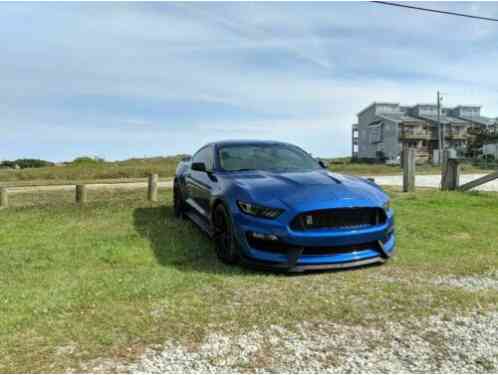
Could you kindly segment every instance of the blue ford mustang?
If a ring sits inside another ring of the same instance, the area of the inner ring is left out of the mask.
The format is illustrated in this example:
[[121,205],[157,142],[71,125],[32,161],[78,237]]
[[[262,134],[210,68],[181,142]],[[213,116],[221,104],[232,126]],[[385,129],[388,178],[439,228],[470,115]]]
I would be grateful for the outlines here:
[[393,254],[395,246],[394,219],[388,196],[373,182],[366,179],[331,173],[321,161],[317,161],[300,148],[287,143],[264,141],[224,141],[205,145],[190,159],[182,161],[178,166],[174,183],[174,210],[177,217],[188,217],[215,239],[217,256],[226,263],[232,264],[242,261],[255,265],[290,271],[298,271],[333,268],[343,268],[384,262]]

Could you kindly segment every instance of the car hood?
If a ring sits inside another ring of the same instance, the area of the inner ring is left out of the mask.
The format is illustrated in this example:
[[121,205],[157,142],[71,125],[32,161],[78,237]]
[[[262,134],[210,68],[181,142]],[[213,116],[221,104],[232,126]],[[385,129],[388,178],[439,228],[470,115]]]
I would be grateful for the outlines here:
[[302,172],[276,173],[261,171],[244,172],[233,176],[236,184],[246,192],[255,203],[266,204],[273,206],[300,207],[311,210],[326,207],[338,207],[381,206],[387,198],[381,189],[361,178],[341,175],[324,170],[316,170],[318,171]]

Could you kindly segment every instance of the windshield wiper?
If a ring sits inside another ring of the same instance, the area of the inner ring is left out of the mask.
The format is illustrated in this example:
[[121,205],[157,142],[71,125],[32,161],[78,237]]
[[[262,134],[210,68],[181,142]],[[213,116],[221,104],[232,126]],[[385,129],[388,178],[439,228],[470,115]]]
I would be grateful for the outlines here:
[[241,168],[241,169],[230,170],[229,172],[236,172],[251,171],[255,171],[256,169],[245,168]]

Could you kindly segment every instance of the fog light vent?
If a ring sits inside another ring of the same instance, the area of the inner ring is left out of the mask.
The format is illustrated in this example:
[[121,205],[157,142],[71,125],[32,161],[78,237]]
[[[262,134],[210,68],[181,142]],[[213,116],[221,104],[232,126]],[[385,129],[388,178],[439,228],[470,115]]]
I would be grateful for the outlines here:
[[250,236],[254,238],[255,239],[267,241],[278,241],[278,237],[275,235],[271,234],[267,234],[254,232],[250,232]]

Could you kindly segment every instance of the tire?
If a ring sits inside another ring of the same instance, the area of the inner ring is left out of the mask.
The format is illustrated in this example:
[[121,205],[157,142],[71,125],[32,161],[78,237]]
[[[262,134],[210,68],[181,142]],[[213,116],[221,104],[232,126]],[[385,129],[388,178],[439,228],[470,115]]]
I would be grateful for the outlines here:
[[175,184],[173,191],[173,192],[174,214],[176,218],[180,218],[180,219],[184,218],[185,207],[182,194],[180,189]]
[[218,204],[215,209],[213,219],[215,230],[215,236],[214,236],[216,247],[216,252],[218,257],[223,263],[233,265],[238,263],[240,257],[238,245],[233,232],[233,227],[230,216],[223,204]]

